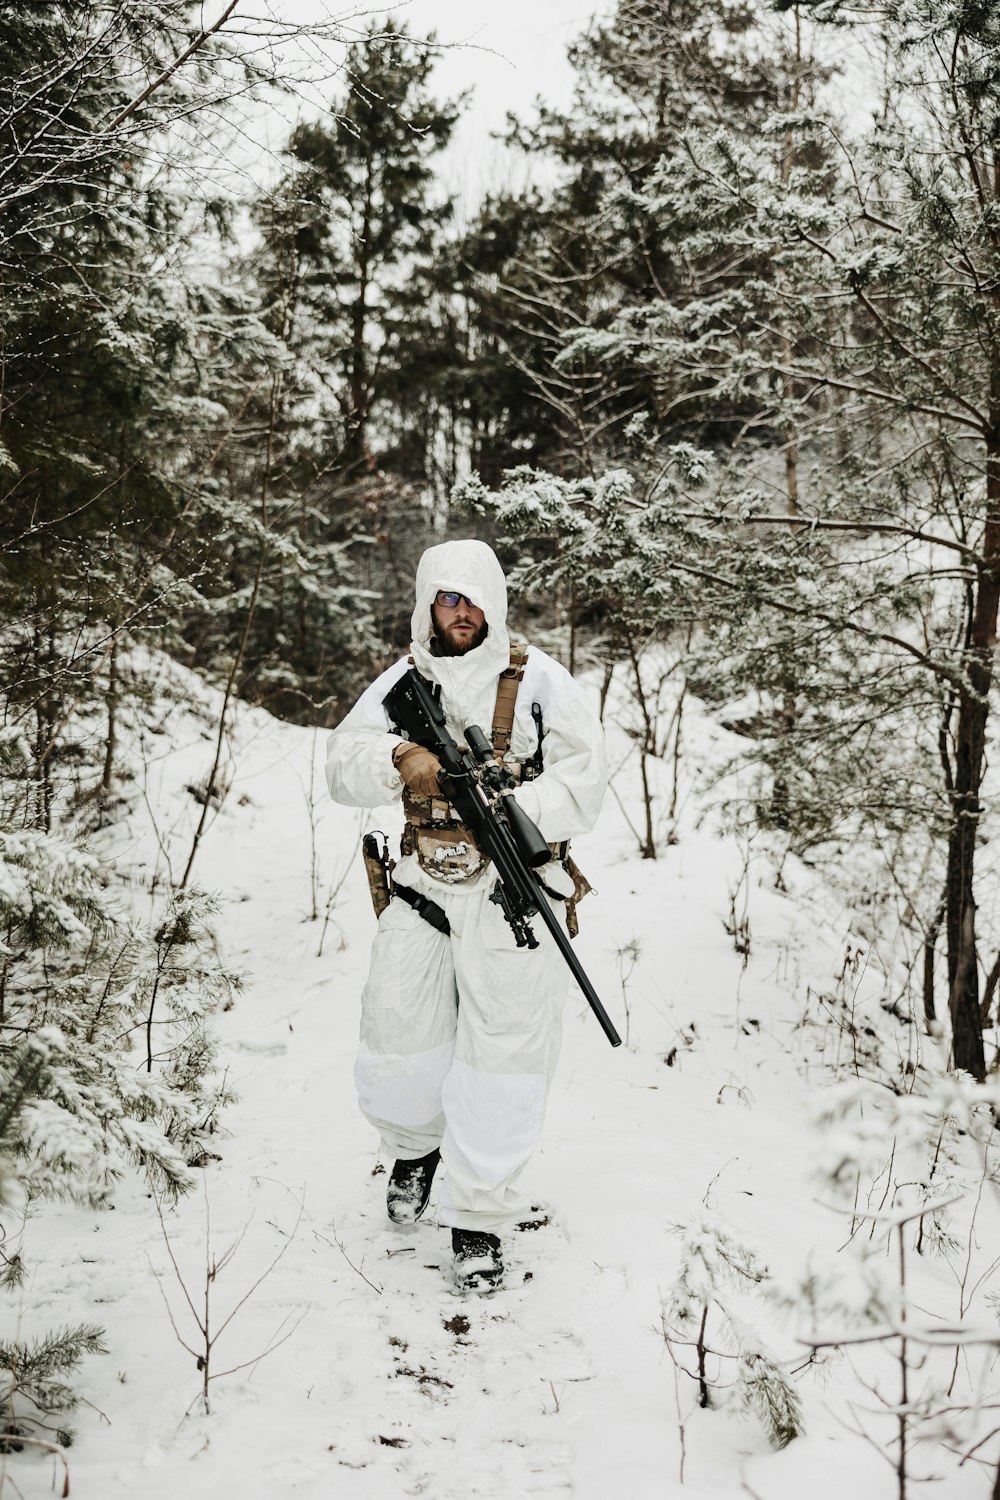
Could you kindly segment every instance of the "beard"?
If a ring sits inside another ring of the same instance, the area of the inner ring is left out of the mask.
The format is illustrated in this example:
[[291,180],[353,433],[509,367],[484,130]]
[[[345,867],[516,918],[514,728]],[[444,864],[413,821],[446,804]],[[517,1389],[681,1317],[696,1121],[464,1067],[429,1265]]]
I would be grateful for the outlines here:
[[457,630],[455,622],[444,628],[434,618],[432,644],[436,655],[444,656],[462,656],[475,649],[484,641],[488,633],[488,627],[485,621],[477,628],[471,631]]

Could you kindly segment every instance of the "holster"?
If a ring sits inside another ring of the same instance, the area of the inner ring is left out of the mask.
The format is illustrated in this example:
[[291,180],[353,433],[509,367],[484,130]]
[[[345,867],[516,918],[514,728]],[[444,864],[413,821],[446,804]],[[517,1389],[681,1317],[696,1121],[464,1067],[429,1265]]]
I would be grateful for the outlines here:
[[[389,858],[387,836],[380,831],[366,833],[362,839],[362,853],[374,911],[378,920],[389,904],[392,894],[391,873],[396,863]],[[382,847],[379,851],[378,838],[382,838]]]

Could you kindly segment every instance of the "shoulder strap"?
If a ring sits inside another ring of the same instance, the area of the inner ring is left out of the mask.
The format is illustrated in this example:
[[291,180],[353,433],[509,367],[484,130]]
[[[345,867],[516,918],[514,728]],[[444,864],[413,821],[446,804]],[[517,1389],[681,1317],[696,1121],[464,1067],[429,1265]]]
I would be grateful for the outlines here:
[[511,645],[510,664],[500,675],[495,703],[491,736],[495,754],[502,759],[510,748],[516,698],[527,660],[528,648],[526,642]]

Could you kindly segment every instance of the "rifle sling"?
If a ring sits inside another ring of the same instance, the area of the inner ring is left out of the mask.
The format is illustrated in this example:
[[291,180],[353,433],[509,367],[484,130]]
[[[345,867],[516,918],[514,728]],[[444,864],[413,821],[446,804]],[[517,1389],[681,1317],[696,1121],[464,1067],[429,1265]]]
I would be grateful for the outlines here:
[[451,930],[448,918],[444,910],[439,904],[408,887],[394,881],[392,889],[393,897],[398,897],[415,910],[429,924],[445,935],[449,935]]
[[526,644],[519,643],[511,646],[510,665],[500,674],[495,703],[491,735],[494,751],[498,759],[502,761],[510,747],[516,699],[524,672],[528,649]]

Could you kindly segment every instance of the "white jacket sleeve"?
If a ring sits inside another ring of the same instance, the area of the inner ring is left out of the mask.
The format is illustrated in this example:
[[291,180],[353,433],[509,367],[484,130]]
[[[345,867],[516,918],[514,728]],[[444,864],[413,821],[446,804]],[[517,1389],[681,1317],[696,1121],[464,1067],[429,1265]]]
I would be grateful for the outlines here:
[[543,742],[544,770],[537,778],[523,785],[513,794],[525,813],[535,821],[547,841],[554,843],[591,830],[596,822],[607,786],[607,761],[602,726],[583,689],[560,667],[554,691],[549,703],[547,727]]
[[385,672],[369,686],[343,720],[329,735],[326,763],[327,779],[332,798],[342,804],[359,807],[377,807],[393,801],[401,795],[402,780],[392,763],[392,753],[403,740],[390,730],[383,702],[385,695],[408,667],[405,659]]

